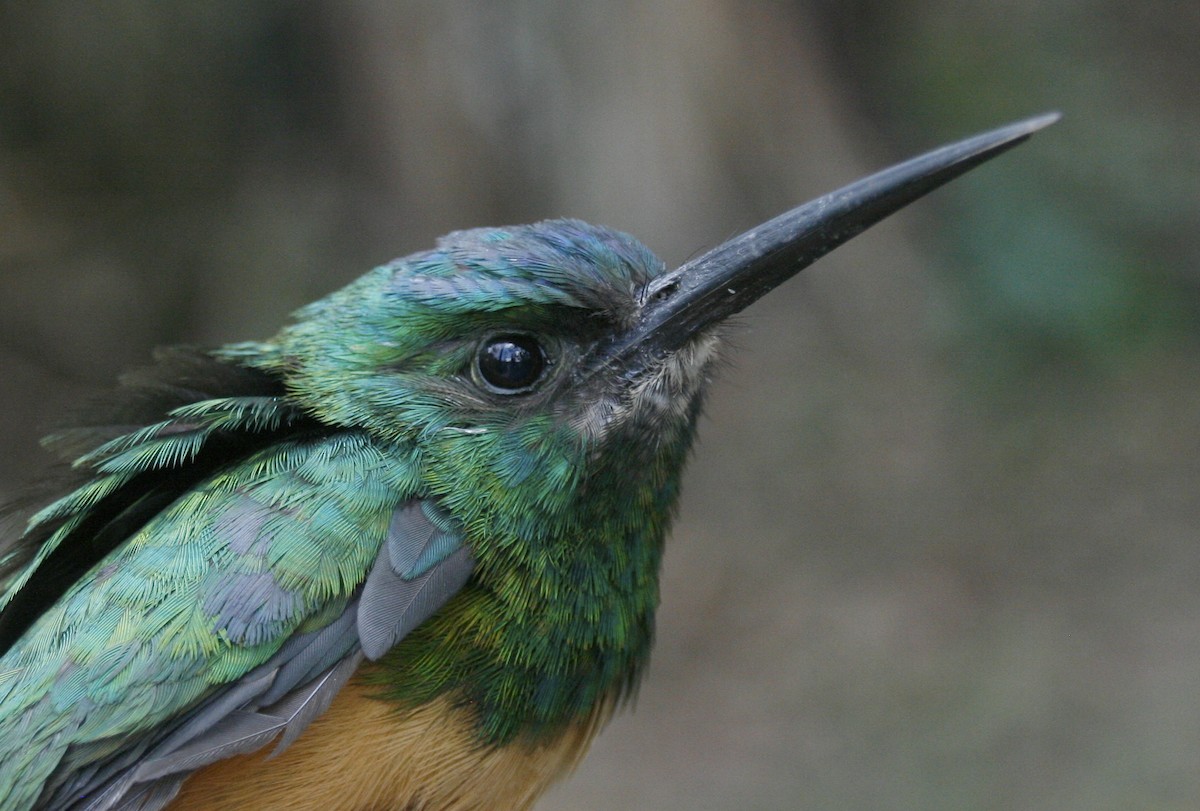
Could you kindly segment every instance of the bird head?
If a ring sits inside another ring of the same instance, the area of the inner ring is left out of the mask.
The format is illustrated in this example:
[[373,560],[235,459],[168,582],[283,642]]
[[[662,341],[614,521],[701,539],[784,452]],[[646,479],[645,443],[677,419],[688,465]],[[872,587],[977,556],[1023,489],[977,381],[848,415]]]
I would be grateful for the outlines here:
[[440,239],[435,249],[393,261],[298,313],[297,320],[273,341],[248,348],[255,362],[283,375],[294,397],[325,424],[361,427],[386,439],[431,452],[426,458],[462,460],[453,481],[478,480],[474,492],[495,496],[530,489],[522,497],[530,510],[544,504],[566,509],[572,491],[600,464],[635,472],[662,464],[677,469],[689,443],[703,389],[716,354],[719,324],[827,252],[904,205],[1018,143],[1058,117],[1050,115],[1024,121],[947,146],[881,172],[779,216],[670,271],[650,251],[626,234],[572,220],[552,220],[525,226],[458,231]]
[[952,144],[866,178],[762,224],[670,271],[641,244],[625,234],[571,220],[451,233],[430,250],[390,262],[297,314],[296,321],[269,342],[228,347],[225,355],[280,377],[293,401],[324,425],[366,432],[385,444],[408,480],[405,490],[436,501],[460,526],[475,560],[473,579],[447,610],[412,633],[393,652],[394,684],[471,685],[471,697],[494,741],[521,727],[586,717],[602,698],[623,694],[635,684],[651,645],[661,551],[707,380],[716,357],[721,323],[829,251],[913,200],[1016,144],[1057,117],[1045,115]]

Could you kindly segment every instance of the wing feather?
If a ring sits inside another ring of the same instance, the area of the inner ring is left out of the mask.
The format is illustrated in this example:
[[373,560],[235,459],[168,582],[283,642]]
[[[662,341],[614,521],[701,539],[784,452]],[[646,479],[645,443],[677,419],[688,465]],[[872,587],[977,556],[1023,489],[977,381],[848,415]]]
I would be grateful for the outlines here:
[[127,377],[124,396],[92,425],[50,437],[47,445],[77,463],[65,480],[65,493],[35,515],[23,537],[0,542],[0,770],[0,805],[14,809],[155,811],[170,801],[189,772],[226,757],[255,750],[274,740],[280,752],[324,711],[364,657],[378,658],[454,596],[475,568],[460,526],[432,502],[412,498],[411,455],[353,431],[322,427],[287,401],[280,381],[197,352],[164,355],[160,369]]

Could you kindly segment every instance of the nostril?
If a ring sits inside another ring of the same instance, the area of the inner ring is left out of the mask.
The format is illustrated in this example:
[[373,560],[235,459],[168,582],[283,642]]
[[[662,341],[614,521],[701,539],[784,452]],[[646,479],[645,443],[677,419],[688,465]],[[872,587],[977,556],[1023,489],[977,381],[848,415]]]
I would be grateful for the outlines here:
[[676,293],[679,288],[679,281],[672,281],[653,293],[651,298],[655,301],[662,301],[670,297]]

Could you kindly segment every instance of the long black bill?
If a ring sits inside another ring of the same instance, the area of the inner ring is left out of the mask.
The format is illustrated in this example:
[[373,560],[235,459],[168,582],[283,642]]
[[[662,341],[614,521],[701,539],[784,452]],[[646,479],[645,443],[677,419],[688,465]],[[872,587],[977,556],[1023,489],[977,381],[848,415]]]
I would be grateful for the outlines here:
[[608,363],[616,362],[635,374],[642,365],[633,356],[643,355],[645,361],[680,348],[695,332],[738,312],[833,249],[894,212],[958,176],[1026,140],[1033,133],[1059,120],[1059,113],[1051,113],[1014,123],[937,149],[884,170],[789,211],[726,242],[649,284],[637,323],[604,352]]

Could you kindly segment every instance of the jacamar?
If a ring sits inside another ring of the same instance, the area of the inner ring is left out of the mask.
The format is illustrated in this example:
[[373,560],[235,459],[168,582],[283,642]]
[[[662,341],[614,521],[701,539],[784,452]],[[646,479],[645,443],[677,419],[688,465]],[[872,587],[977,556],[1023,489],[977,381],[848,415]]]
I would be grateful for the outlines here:
[[571,220],[451,233],[432,250],[392,261],[301,311],[274,338],[211,350],[167,350],[147,369],[131,373],[85,423],[43,441],[69,464],[52,491],[34,498],[24,530],[3,541],[0,575],[0,809],[522,809],[582,757],[592,738],[636,687],[651,649],[660,557],[717,347],[721,323],[830,250],[901,207],[1021,141],[1056,118],[1050,114],[994,130],[897,165],[764,223],[671,271],[629,235]]

